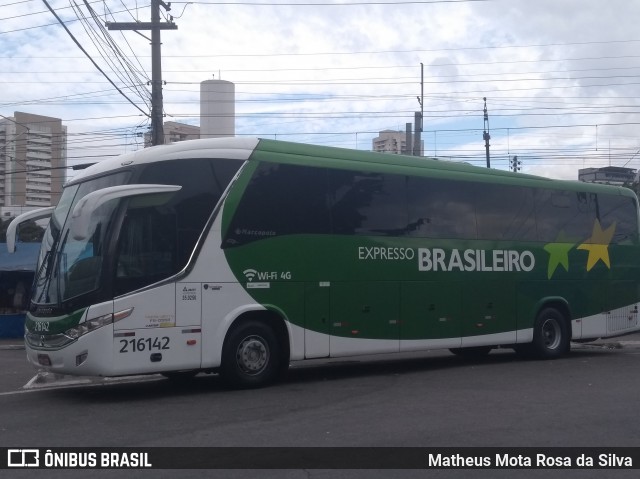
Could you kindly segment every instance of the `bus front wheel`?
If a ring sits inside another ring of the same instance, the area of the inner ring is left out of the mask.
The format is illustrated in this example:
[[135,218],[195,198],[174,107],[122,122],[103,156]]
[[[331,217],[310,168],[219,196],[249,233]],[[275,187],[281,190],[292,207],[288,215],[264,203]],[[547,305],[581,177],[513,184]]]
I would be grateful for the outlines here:
[[567,353],[570,348],[570,331],[567,320],[563,314],[555,308],[550,307],[542,310],[538,315],[535,322],[534,329],[533,341],[531,345],[532,351],[536,357],[543,359],[555,359]]
[[221,373],[224,380],[234,388],[256,388],[266,386],[274,380],[279,370],[280,353],[277,339],[272,329],[267,325],[258,321],[247,321],[232,329],[225,342],[222,353]]

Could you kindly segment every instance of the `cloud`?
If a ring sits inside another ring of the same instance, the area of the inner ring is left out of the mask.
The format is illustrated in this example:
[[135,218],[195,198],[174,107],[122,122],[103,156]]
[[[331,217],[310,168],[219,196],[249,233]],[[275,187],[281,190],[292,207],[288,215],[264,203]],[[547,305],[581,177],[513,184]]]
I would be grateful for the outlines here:
[[[581,165],[640,167],[637,138],[640,56],[636,51],[640,40],[634,20],[640,15],[640,3],[610,0],[605,9],[599,1],[512,0],[508,2],[400,3],[361,5],[312,5],[308,2],[256,2],[172,4],[178,31],[162,31],[164,103],[169,120],[198,124],[200,82],[214,76],[236,83],[237,133],[367,149],[379,131],[388,128],[402,130],[420,108],[420,63],[424,63],[424,135],[427,154],[484,164],[483,98],[487,97],[493,166],[506,169],[509,157],[518,154],[527,169],[550,176],[575,178]],[[150,122],[106,81],[59,25],[43,26],[56,21],[40,2],[17,2],[4,9],[0,24],[4,63],[10,66],[1,72],[0,113],[7,116],[18,110],[63,118],[70,131],[70,156],[120,153],[141,146],[140,134]],[[118,77],[97,50],[106,40],[91,39],[66,0],[48,0],[79,41],[107,73],[144,111],[147,107],[130,85],[139,79]],[[132,65],[150,75],[150,41],[131,31],[109,33]],[[149,19],[149,7],[130,0],[91,3],[102,18],[117,22]],[[144,79],[138,87],[149,90]],[[87,8],[78,2],[85,15]]]

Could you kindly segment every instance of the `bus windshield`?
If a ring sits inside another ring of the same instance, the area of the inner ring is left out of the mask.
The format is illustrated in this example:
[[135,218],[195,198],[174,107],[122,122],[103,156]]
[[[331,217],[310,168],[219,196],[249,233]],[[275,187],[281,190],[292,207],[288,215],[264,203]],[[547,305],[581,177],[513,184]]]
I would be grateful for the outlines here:
[[70,214],[79,200],[93,191],[100,189],[125,183],[129,174],[126,171],[66,187],[53,215],[45,234],[39,260],[33,295],[34,303],[60,306],[64,301],[100,288],[100,281],[103,262],[103,254],[107,241],[108,225],[118,204],[117,200],[108,202],[98,208],[92,216],[88,234],[85,239],[77,240],[70,234]]

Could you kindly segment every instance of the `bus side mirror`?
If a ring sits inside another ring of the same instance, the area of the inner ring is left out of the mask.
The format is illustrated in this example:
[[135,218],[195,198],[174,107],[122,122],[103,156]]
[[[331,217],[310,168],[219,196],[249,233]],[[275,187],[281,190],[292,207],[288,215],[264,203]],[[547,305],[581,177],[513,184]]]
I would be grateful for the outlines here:
[[108,187],[94,191],[81,198],[73,209],[71,220],[71,234],[74,239],[79,241],[84,240],[89,236],[92,215],[100,206],[109,201],[116,199],[135,196],[166,193],[173,193],[178,191],[183,187],[175,185],[138,184]]
[[15,252],[16,233],[19,226],[24,223],[31,220],[37,220],[47,218],[51,216],[55,208],[54,206],[37,209],[21,214],[14,218],[7,227],[6,234],[7,251],[11,254]]

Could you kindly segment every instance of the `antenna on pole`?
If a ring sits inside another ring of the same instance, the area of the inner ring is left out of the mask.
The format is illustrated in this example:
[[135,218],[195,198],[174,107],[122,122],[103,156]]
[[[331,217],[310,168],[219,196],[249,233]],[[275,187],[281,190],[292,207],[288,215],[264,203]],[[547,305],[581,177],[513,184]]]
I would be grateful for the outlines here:
[[485,140],[486,158],[486,162],[487,168],[490,168],[490,152],[489,148],[490,146],[489,141],[490,139],[488,114],[487,110],[486,97],[484,97],[484,126],[483,139]]

